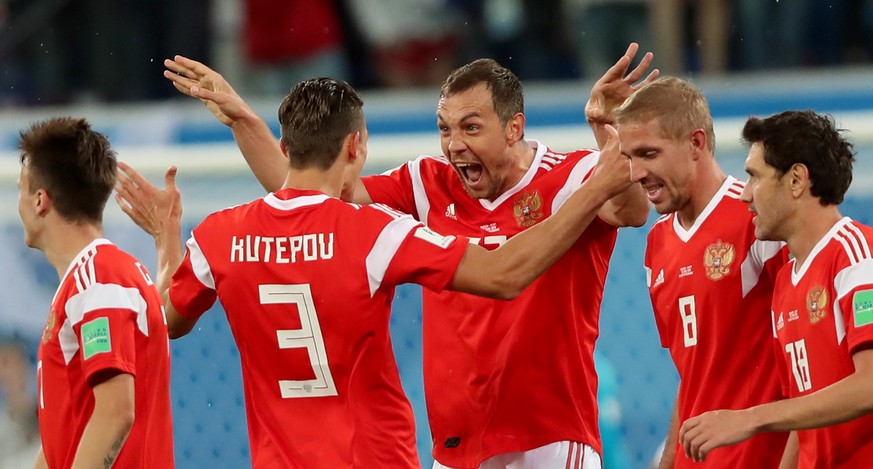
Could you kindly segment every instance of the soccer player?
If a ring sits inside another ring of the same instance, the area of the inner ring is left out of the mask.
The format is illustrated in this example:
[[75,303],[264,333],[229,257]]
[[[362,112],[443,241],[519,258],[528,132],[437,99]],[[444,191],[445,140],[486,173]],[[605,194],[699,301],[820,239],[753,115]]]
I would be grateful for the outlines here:
[[835,127],[833,118],[810,111],[788,111],[763,119],[750,117],[743,130],[743,139],[751,145],[745,166],[749,179],[741,196],[753,214],[756,236],[761,239],[786,241],[793,259],[779,271],[773,295],[771,331],[777,337],[782,387],[790,398],[740,410],[711,411],[683,422],[679,438],[690,458],[703,461],[714,448],[739,442],[761,432],[792,431],[792,438],[800,447],[791,466],[800,469],[824,467],[849,469],[869,467],[873,458],[873,360],[873,229],[841,215],[838,207],[852,180],[853,147]]
[[[367,135],[361,101],[353,89],[344,82],[324,78],[304,81],[294,87],[280,107],[281,144],[292,165],[280,190],[252,203],[214,213],[193,230],[183,262],[179,230],[180,200],[170,173],[165,194],[122,165],[131,176],[118,187],[123,209],[149,232],[156,234],[161,267],[158,284],[162,291],[169,289],[168,313],[171,336],[185,335],[218,297],[224,308],[241,353],[253,467],[417,467],[411,409],[403,395],[388,335],[388,315],[396,284],[416,282],[435,292],[447,290],[507,300],[524,295],[523,290],[563,254],[595,219],[601,205],[630,186],[628,160],[619,154],[615,137],[608,143],[599,162],[589,157],[579,171],[591,176],[579,187],[569,187],[555,198],[555,213],[549,220],[536,224],[495,250],[484,249],[463,236],[441,236],[414,219],[382,205],[359,206],[338,200],[353,190],[367,155]],[[539,321],[549,323],[562,314],[560,310],[540,309]],[[486,310],[467,310],[458,320],[472,321]],[[539,339],[549,342],[563,332],[548,330]],[[150,219],[160,208],[162,223]],[[170,286],[167,273],[175,270]]]
[[[640,183],[660,217],[648,235],[645,263],[648,287],[662,346],[668,348],[679,374],[680,385],[660,468],[702,467],[677,451],[678,424],[690,416],[718,408],[742,408],[779,399],[781,395],[772,348],[769,308],[775,274],[788,258],[781,242],[757,240],[748,207],[739,200],[744,184],[723,172],[715,159],[713,123],[705,96],[690,82],[667,76],[642,87],[623,103],[609,97],[609,88],[595,85],[586,113],[594,126],[617,121],[622,152],[632,160],[632,179]],[[766,433],[734,447],[713,453],[703,467],[732,469],[738,467],[776,468],[779,464],[787,433]]]
[[[564,256],[512,301],[486,299],[455,292],[423,291],[423,324],[424,384],[436,468],[516,467],[527,468],[601,467],[601,445],[597,423],[596,386],[593,351],[598,334],[600,306],[609,262],[619,226],[642,226],[649,211],[641,186],[633,185],[603,204],[596,217]],[[443,85],[437,109],[437,121],[444,156],[423,156],[386,174],[362,178],[350,199],[357,203],[383,203],[414,216],[435,231],[467,237],[473,243],[492,250],[551,216],[567,194],[579,186],[600,156],[595,149],[558,153],[540,142],[524,140],[525,115],[521,82],[512,72],[491,60],[479,59],[454,71]],[[249,165],[267,191],[279,189],[282,155],[266,124],[248,107],[219,74],[198,62],[178,56],[165,62],[165,75],[179,91],[201,99],[219,120],[229,126]],[[634,43],[609,73],[615,88],[629,96],[650,65],[653,56],[647,53],[636,68],[627,73],[638,46]],[[652,72],[642,82],[655,78]]]
[[116,181],[116,159],[106,137],[94,131],[84,119],[56,118],[36,123],[20,134],[21,166],[19,181],[19,209],[27,246],[41,250],[59,275],[60,284],[52,302],[39,347],[37,371],[39,425],[42,445],[36,464],[36,468],[170,468],[174,467],[169,379],[170,363],[166,322],[158,292],[143,265],[102,236],[103,209]]

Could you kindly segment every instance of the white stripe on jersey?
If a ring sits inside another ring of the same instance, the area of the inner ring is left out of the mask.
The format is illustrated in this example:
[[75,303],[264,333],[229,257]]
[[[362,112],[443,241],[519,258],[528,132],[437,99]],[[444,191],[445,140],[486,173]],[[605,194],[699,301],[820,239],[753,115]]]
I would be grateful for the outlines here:
[[772,328],[773,338],[777,338],[778,337],[777,332],[776,321],[775,312],[771,309],[770,313],[771,315],[771,324]]
[[737,180],[732,183],[725,194],[725,196],[729,197],[733,199],[739,199],[744,189],[745,185],[743,182]]
[[406,214],[391,221],[383,228],[366,258],[365,263],[367,271],[371,298],[380,287],[388,267],[401,244],[411,231],[422,224]]
[[96,274],[94,266],[94,257],[96,253],[96,247],[90,247],[79,259],[77,263],[78,264],[73,273],[76,282],[77,290],[81,292],[88,288],[96,282]]
[[834,279],[834,287],[837,297],[834,301],[834,310],[835,330],[837,342],[841,343],[846,334],[845,318],[840,304],[840,300],[859,286],[873,284],[873,261],[867,240],[857,227],[853,225],[850,220],[846,222],[835,234],[835,238],[841,243],[851,265],[838,272]]
[[779,253],[786,243],[779,241],[762,241],[756,239],[750,247],[748,255],[741,265],[742,295],[744,297],[756,286],[759,280],[761,272],[768,261]]
[[[115,284],[94,283],[85,290],[69,298],[65,305],[67,319],[60,329],[59,338],[67,365],[78,348],[78,341],[73,332],[73,327],[83,320],[85,314],[102,309],[123,309],[133,311],[137,316],[137,327],[145,335],[149,334],[146,314],[147,304],[137,288],[125,287]],[[74,343],[65,343],[70,340]],[[69,329],[65,334],[64,329]]]
[[414,199],[418,218],[422,223],[426,223],[430,208],[430,204],[421,175],[421,162],[425,157],[421,157],[407,163],[412,182]]
[[565,202],[570,196],[574,192],[580,187],[585,177],[594,167],[599,160],[600,155],[600,151],[592,151],[591,153],[581,158],[576,164],[562,187],[556,194],[552,201],[551,213],[555,213]]
[[859,262],[863,259],[867,259],[871,257],[870,249],[866,239],[860,231],[851,223],[846,223],[837,233],[837,238],[843,246],[849,259],[852,264]]
[[192,235],[186,243],[193,271],[197,279],[205,286],[210,289],[215,290],[215,282],[209,265],[207,260],[195,238],[192,231]]

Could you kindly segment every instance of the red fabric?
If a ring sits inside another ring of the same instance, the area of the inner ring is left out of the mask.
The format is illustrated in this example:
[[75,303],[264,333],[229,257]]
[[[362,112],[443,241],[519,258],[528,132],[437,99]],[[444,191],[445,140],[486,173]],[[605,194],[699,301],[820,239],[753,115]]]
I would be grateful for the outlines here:
[[[771,350],[774,342],[770,314],[770,302],[776,271],[787,262],[787,251],[781,242],[760,242],[754,236],[754,225],[747,205],[738,199],[744,186],[733,178],[728,178],[689,230],[679,226],[675,213],[661,217],[649,232],[645,262],[655,318],[663,346],[669,349],[680,377],[678,400],[680,424],[690,417],[715,409],[741,409],[783,398],[777,373],[779,362]],[[686,457],[680,445],[676,449],[676,468],[699,468],[778,467],[788,433],[762,433],[740,444],[717,449],[708,454],[705,462],[697,463]]]
[[[144,269],[136,260],[105,240],[97,240],[83,250],[70,267],[60,285],[53,301],[38,353],[39,424],[44,454],[49,467],[63,469],[71,467],[80,440],[94,408],[95,403],[90,380],[102,372],[123,373],[134,375],[135,421],[114,466],[121,468],[174,468],[170,389],[170,363],[167,330],[159,295]],[[104,346],[94,350],[94,324],[107,325]]]
[[[396,284],[415,282],[439,291],[448,286],[467,247],[467,239],[432,235],[419,222],[381,206],[355,206],[316,192],[286,189],[251,203],[212,214],[192,232],[185,261],[173,277],[170,294],[173,304],[181,314],[192,319],[204,313],[218,295],[240,351],[253,468],[257,469],[298,467],[329,468],[418,468],[412,409],[402,390],[389,335],[389,314]],[[310,381],[288,390],[289,381]]]
[[343,40],[343,33],[337,12],[332,1],[326,0],[248,0],[245,4],[244,32],[245,48],[248,57],[253,63],[271,64],[310,56],[323,50],[339,46]]
[[[845,218],[835,225],[813,250],[803,266],[797,266],[794,259],[779,272],[773,298],[773,319],[785,372],[784,377],[790,397],[804,396],[822,389],[855,372],[851,351],[873,344],[873,324],[856,326],[853,299],[856,292],[873,290],[873,259],[869,245],[873,239],[873,229]],[[873,459],[873,415],[869,414],[842,424],[816,429],[798,431],[799,447],[798,469],[826,468],[849,469],[868,467]]]
[[[423,328],[424,384],[436,459],[447,467],[475,468],[484,460],[497,454],[528,450],[557,441],[569,440],[584,443],[600,451],[596,397],[597,380],[592,353],[598,333],[600,305],[610,257],[618,231],[596,217],[574,246],[561,259],[513,301],[492,300],[455,292],[423,292],[424,306]],[[593,168],[600,154],[587,149],[565,154],[557,153],[534,141],[536,152],[533,164],[521,183],[492,203],[470,198],[452,168],[444,158],[422,157],[387,174],[363,179],[371,199],[411,212],[437,232],[462,235],[491,250],[531,225],[551,215]]]

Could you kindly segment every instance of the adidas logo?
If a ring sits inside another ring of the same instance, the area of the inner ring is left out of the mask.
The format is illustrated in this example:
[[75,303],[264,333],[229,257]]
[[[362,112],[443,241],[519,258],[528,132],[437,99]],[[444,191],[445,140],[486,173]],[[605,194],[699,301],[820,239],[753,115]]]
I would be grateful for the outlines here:
[[450,219],[457,220],[457,218],[455,212],[455,205],[456,204],[452,203],[447,206],[445,213],[445,216]]
[[664,271],[662,268],[659,272],[658,276],[657,276],[653,285],[653,288],[658,286],[664,283],[665,280]]

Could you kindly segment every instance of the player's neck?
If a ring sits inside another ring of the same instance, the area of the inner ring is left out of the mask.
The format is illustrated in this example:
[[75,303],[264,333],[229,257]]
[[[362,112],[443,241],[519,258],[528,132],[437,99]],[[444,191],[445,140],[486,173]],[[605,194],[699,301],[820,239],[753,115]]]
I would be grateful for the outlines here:
[[63,276],[74,259],[83,249],[96,239],[103,237],[102,227],[98,224],[90,223],[76,223],[58,220],[54,228],[44,232],[45,239],[39,246],[44,253],[48,262],[55,268],[58,273],[59,279],[63,280]]
[[536,150],[529,145],[526,140],[520,140],[510,150],[514,157],[514,161],[512,170],[509,175],[499,193],[492,198],[491,202],[510,189],[516,186],[527,173],[533,163],[534,158],[536,154]]
[[795,216],[785,222],[786,240],[790,251],[796,260],[796,267],[804,264],[812,250],[843,216],[836,205],[820,206],[817,197],[804,206],[795,210]]
[[677,213],[678,219],[680,223],[685,229],[689,229],[718,192],[726,179],[726,175],[717,164],[712,161],[709,163],[699,165],[700,170],[692,186],[688,188],[690,196],[688,204]]
[[290,170],[282,187],[283,189],[288,188],[299,190],[309,190],[322,192],[331,197],[340,197],[342,189],[342,169],[335,166],[326,170],[322,170],[318,168],[294,169]]

